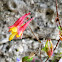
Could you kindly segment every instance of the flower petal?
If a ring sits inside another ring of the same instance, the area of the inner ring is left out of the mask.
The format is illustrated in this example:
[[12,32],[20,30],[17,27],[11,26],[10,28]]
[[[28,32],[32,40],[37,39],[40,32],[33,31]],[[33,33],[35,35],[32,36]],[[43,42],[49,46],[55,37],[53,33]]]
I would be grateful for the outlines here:
[[[19,26],[23,25],[24,24],[20,22],[18,25]],[[27,18],[24,22],[29,19]]]
[[17,32],[17,27],[13,27],[8,30],[10,31]]
[[22,30],[21,32],[18,36],[18,32],[16,35],[16,38],[20,37],[22,34]]
[[16,26],[20,23],[20,25],[23,24],[24,21],[23,20],[31,13],[27,13],[29,14],[26,14],[18,19],[13,25],[8,28],[10,28]]
[[31,21],[34,19],[32,17],[31,19],[18,29],[18,34],[20,34],[21,30],[23,32]]
[[17,33],[14,33],[9,36],[9,41],[11,41],[14,37],[16,34]]

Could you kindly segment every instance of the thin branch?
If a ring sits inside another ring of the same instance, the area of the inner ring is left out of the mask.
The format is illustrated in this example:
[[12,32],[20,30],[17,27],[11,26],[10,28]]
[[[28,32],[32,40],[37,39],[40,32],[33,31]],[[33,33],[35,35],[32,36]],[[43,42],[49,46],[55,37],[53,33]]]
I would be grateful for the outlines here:
[[58,9],[57,4],[57,0],[56,1],[56,8],[57,18],[58,16],[58,10],[57,7]]
[[49,60],[49,56],[46,61],[44,62],[47,62]]
[[29,27],[30,29],[33,34],[40,44],[41,42],[35,35],[30,26]]
[[42,62],[44,61],[40,58],[42,58],[41,55],[42,54],[41,49],[42,45],[40,43],[40,47],[39,45],[40,49],[39,48],[40,53],[40,57],[39,57],[41,61]]
[[59,39],[56,45],[56,46],[53,51],[55,51],[57,46],[58,46],[58,45],[60,41]]

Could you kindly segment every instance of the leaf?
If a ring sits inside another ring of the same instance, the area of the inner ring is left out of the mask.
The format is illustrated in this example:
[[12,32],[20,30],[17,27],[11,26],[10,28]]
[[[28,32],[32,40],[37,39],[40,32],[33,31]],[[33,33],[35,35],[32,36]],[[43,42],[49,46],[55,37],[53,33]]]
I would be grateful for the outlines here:
[[22,62],[26,62],[24,61],[29,62],[33,60],[33,58],[29,58],[29,56],[26,56],[22,58]]
[[28,58],[28,56],[26,56],[22,58],[22,62],[26,61]]
[[32,58],[28,59],[27,58],[27,62],[30,62],[34,59]]

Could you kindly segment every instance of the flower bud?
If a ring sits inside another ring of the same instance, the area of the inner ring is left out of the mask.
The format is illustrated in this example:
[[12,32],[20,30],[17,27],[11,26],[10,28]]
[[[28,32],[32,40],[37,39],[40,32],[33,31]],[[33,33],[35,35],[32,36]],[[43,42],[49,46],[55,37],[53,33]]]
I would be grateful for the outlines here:
[[51,41],[52,40],[47,40],[45,46],[45,50],[48,56],[51,57],[53,53],[53,45]]

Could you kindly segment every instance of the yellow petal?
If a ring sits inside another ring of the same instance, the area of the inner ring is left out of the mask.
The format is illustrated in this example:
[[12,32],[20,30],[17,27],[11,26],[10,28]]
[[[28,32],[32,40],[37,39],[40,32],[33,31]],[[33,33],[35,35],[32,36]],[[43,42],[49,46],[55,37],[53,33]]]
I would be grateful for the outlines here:
[[12,35],[14,33],[18,33],[16,32],[11,31]]
[[17,32],[17,27],[13,27],[8,30],[10,31]]
[[11,41],[14,37],[16,34],[17,33],[14,33],[9,36],[9,41]]
[[22,34],[22,30],[21,33],[18,35],[17,33],[16,36],[17,38],[21,36]]

